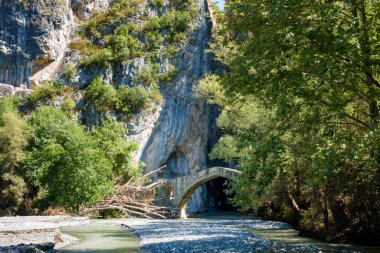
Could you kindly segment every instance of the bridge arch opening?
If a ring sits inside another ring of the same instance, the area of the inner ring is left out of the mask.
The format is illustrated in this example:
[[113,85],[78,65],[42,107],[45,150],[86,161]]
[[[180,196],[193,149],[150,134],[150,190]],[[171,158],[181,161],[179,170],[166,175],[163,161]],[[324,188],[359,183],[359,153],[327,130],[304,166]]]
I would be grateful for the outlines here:
[[[196,189],[210,181],[215,179],[222,178],[222,180],[232,179],[238,177],[241,172],[237,170],[229,168],[221,167],[217,166],[196,171],[187,175],[167,180],[166,185],[167,187],[170,186],[170,194],[167,194],[165,199],[168,199],[168,204],[181,210],[181,218],[186,218],[186,204]],[[223,187],[223,183],[218,186],[222,189],[218,190],[224,194]]]
[[182,197],[179,204],[179,209],[181,212],[181,218],[187,218],[186,210],[186,206],[193,193],[202,185],[206,187],[207,191],[207,204],[205,208],[205,212],[225,211],[236,211],[236,208],[232,207],[227,201],[227,197],[224,192],[225,188],[226,190],[225,183],[229,178],[222,176],[210,176],[210,177],[203,179],[199,181],[189,188],[187,190]]

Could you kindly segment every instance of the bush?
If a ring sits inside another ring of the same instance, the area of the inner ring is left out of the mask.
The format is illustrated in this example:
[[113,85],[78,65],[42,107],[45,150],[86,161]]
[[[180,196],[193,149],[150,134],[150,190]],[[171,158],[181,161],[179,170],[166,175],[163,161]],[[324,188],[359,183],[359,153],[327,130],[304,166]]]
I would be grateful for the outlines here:
[[61,110],[66,113],[67,116],[70,117],[74,115],[76,109],[76,105],[75,101],[71,98],[67,98],[61,102]]
[[173,65],[169,65],[169,69],[161,74],[160,80],[164,82],[169,82],[173,80],[176,76],[178,73],[178,69],[176,69]]
[[25,107],[30,110],[35,110],[38,106],[43,105],[53,105],[55,100],[57,96],[61,96],[66,95],[73,93],[74,89],[72,86],[67,86],[63,84],[63,83],[59,81],[54,81],[56,82],[46,83],[41,86],[37,87],[26,99]]
[[152,8],[159,9],[163,7],[164,5],[164,0],[152,0],[149,2],[149,6]]
[[156,85],[159,79],[159,72],[158,74],[159,65],[157,64],[148,64],[145,68],[136,74],[134,82],[137,84],[141,85],[145,87],[152,87]]
[[125,112],[127,111],[131,116],[138,113],[142,110],[147,108],[150,95],[150,91],[145,88],[137,86],[134,86],[130,88],[124,85],[121,85],[118,90],[118,94],[120,99],[121,105],[122,110]]
[[112,165],[113,177],[116,182],[120,183],[124,183],[132,177],[138,177],[142,176],[141,170],[132,165],[132,152],[136,150],[137,148],[136,144],[128,141],[124,138],[127,134],[127,130],[122,123],[116,121],[110,117],[108,117],[104,120],[102,120],[101,125],[95,128],[92,133],[97,146],[102,150],[103,150],[107,158],[112,161]]
[[59,93],[57,87],[48,83],[36,88],[26,99],[26,105],[28,108],[32,110],[36,108],[39,104],[52,105],[53,101]]
[[108,48],[103,48],[96,51],[91,54],[89,54],[80,60],[80,66],[88,68],[93,67],[99,67],[110,66],[115,59],[111,47],[106,47]]
[[[71,47],[76,49],[82,53],[84,57],[80,62],[80,66],[85,67],[108,67],[113,64],[138,57],[146,56],[156,61],[161,51],[168,47],[170,48],[166,52],[160,54],[171,58],[179,50],[173,45],[186,40],[185,32],[191,27],[191,8],[194,4],[193,1],[176,1],[172,2],[173,7],[178,8],[179,11],[172,8],[160,17],[146,17],[146,23],[140,26],[134,23],[130,22],[123,24],[124,20],[131,17],[136,12],[141,1],[139,0],[117,0],[109,10],[105,13],[96,14],[84,25],[79,33],[84,39],[72,43]],[[150,1],[150,6],[163,6],[164,2],[161,0]],[[92,41],[93,45],[89,45],[89,41]]]
[[13,215],[19,211],[21,207],[24,202],[24,196],[28,191],[27,186],[23,178],[23,177],[16,175],[12,173],[5,173],[0,175],[0,195],[1,199],[0,206],[0,216],[6,216]]
[[117,92],[115,88],[111,85],[103,82],[99,76],[85,89],[84,97],[86,100],[86,108],[92,107],[97,112],[105,112],[117,109],[119,105],[118,102]]
[[106,195],[112,192],[113,187],[112,178],[112,167],[111,163],[88,134],[77,123],[72,121],[61,111],[52,107],[42,106],[31,116],[30,123],[35,129],[32,150],[28,155],[25,168],[29,179],[34,186],[41,187],[46,190],[40,198],[40,202],[43,206],[64,207],[70,210],[77,210],[85,205],[90,205],[100,200]]
[[69,64],[65,64],[63,68],[63,76],[67,79],[71,81],[72,81],[72,80],[76,74],[77,72],[76,68],[71,64],[67,63]]

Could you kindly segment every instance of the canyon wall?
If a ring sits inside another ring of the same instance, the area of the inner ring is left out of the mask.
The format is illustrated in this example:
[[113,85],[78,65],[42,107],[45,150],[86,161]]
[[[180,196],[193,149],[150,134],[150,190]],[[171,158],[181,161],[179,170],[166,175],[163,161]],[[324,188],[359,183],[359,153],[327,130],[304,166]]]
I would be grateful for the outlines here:
[[[192,21],[193,29],[187,35],[188,42],[181,45],[179,53],[172,59],[161,59],[160,68],[164,71],[170,68],[170,64],[174,65],[178,71],[176,76],[173,80],[160,85],[160,91],[163,97],[163,102],[150,111],[136,116],[135,119],[126,124],[129,130],[129,138],[138,142],[139,148],[135,155],[136,160],[140,160],[146,164],[146,173],[167,164],[166,169],[153,176],[153,180],[160,178],[173,178],[206,168],[208,162],[207,155],[219,134],[215,124],[215,119],[218,113],[217,108],[210,107],[205,100],[194,96],[193,91],[200,79],[213,68],[212,54],[206,53],[211,34],[212,23],[209,13],[209,2],[202,0],[195,0],[199,15]],[[62,0],[58,1],[48,0],[18,0],[14,1],[0,0],[0,82],[17,87],[31,88],[44,82],[60,78],[63,65],[69,63],[77,64],[77,56],[70,51],[68,45],[78,24],[77,20],[89,19],[94,12],[106,10],[111,3],[104,0]],[[106,68],[79,71],[73,79],[81,88],[89,84],[95,76],[101,74],[103,81],[117,85],[122,84],[132,86],[136,74],[147,65],[146,61],[143,57],[126,61],[119,65]],[[207,189],[204,185],[196,191],[188,203],[189,211],[202,211],[207,205]],[[152,10],[149,15],[157,15]],[[144,1],[143,9],[148,1]]]

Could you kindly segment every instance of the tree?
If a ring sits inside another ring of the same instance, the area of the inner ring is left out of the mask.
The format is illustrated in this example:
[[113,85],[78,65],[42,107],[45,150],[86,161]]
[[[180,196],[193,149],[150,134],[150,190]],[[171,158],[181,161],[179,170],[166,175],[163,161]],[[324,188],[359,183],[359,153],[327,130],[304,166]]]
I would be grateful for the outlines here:
[[138,167],[132,163],[132,152],[137,149],[136,143],[130,142],[126,140],[127,133],[126,129],[122,123],[116,121],[108,116],[106,120],[102,120],[102,124],[93,130],[92,135],[98,147],[103,150],[106,156],[110,161],[112,165],[113,175],[114,180],[119,183],[124,182],[132,177],[141,177],[142,174]]
[[22,171],[20,169],[26,156],[26,149],[28,145],[28,142],[32,134],[32,130],[23,119],[19,116],[12,98],[2,98],[0,101],[0,197],[1,201],[0,206],[0,214],[4,215],[8,215],[18,211],[24,202],[24,196],[27,192],[26,184],[24,180]]
[[[237,192],[235,203],[246,209],[276,206],[278,217],[290,219],[304,230],[312,230],[313,234],[328,231],[323,234],[334,237],[334,231],[356,231],[344,237],[359,240],[366,240],[365,233],[378,234],[380,201],[378,195],[380,187],[379,112],[378,105],[379,101],[380,39],[379,31],[380,3],[373,1],[313,1],[303,2],[291,0],[270,1],[256,0],[236,1],[228,3],[222,24],[222,37],[214,38],[211,48],[228,70],[222,73],[218,89],[201,83],[205,90],[217,95],[212,100],[221,105],[223,110],[218,123],[227,135],[214,150],[214,155],[230,159],[239,159],[239,166],[243,172],[239,180],[232,185]],[[238,150],[238,154],[228,155],[229,150]]]
[[32,148],[26,160],[25,172],[33,185],[42,188],[44,193],[40,202],[44,207],[53,206],[65,207],[71,210],[77,210],[84,205],[90,205],[101,199],[106,195],[112,192],[113,187],[112,174],[112,166],[102,150],[97,147],[91,136],[84,131],[83,127],[72,121],[61,111],[52,107],[42,106],[30,117],[30,124],[35,128],[35,135],[32,141]]

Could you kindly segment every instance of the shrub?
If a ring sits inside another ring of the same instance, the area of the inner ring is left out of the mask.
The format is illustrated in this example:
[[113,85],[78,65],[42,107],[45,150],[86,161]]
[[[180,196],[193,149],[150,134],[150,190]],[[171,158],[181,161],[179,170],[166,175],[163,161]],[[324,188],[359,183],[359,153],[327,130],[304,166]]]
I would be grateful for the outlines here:
[[147,108],[150,95],[150,91],[145,88],[137,86],[134,86],[130,88],[124,85],[121,85],[118,90],[119,98],[121,103],[121,107],[124,112],[128,112],[131,116],[138,113],[142,110]]
[[70,117],[74,115],[76,108],[76,104],[72,98],[67,98],[61,102],[61,110],[66,113],[67,116]]
[[156,85],[159,79],[159,72],[158,74],[159,65],[157,64],[148,64],[145,68],[136,74],[135,79],[135,83],[146,87],[152,87]]
[[55,100],[57,96],[69,95],[69,94],[73,93],[74,89],[72,86],[68,86],[59,81],[54,81],[56,82],[46,83],[41,86],[37,87],[26,99],[26,101],[24,106],[26,109],[33,110],[37,108],[38,106],[43,105],[53,105]]
[[27,192],[27,188],[25,183],[23,171],[21,168],[26,156],[26,150],[33,132],[31,128],[27,124],[18,114],[15,103],[12,98],[5,97],[0,100],[0,200],[0,215],[12,215],[20,210],[20,208],[24,202],[24,197]]
[[95,143],[89,135],[84,131],[83,127],[72,121],[61,111],[52,107],[42,106],[30,117],[30,124],[35,128],[35,135],[32,142],[32,150],[28,155],[25,168],[29,179],[33,185],[45,189],[44,193],[40,198],[40,202],[46,207],[51,206],[55,207],[60,206],[64,207],[70,210],[77,210],[85,205],[90,205],[100,200],[106,195],[112,192],[112,167],[111,162],[107,159],[102,150],[96,147]]
[[164,0],[152,0],[149,2],[149,6],[152,8],[159,9],[163,7],[164,5]]
[[99,67],[110,66],[114,60],[115,59],[111,48],[107,47],[108,48],[103,48],[98,50],[93,53],[86,56],[80,60],[80,66],[87,67],[87,68],[92,67]]
[[169,69],[161,74],[160,80],[164,82],[169,82],[173,80],[176,76],[178,72],[178,68],[177,70],[173,65],[169,65]]
[[97,112],[105,112],[117,109],[119,105],[118,101],[117,92],[115,88],[111,85],[103,82],[99,76],[85,89],[84,97],[86,100],[86,105],[87,109],[91,106]]
[[112,165],[113,177],[116,182],[120,183],[124,183],[132,177],[139,177],[143,175],[140,169],[132,165],[132,152],[136,150],[137,148],[136,144],[132,142],[126,141],[125,136],[127,135],[127,131],[123,124],[119,122],[108,116],[106,119],[101,121],[101,125],[95,128],[92,133],[97,146],[102,150],[103,150],[107,158],[112,161]]
[[52,105],[54,100],[59,93],[59,91],[56,85],[51,85],[50,83],[46,83],[41,86],[37,87],[26,99],[26,107],[32,110],[36,108],[39,105],[43,104],[48,105]]
[[63,68],[63,76],[67,79],[71,81],[74,77],[76,75],[77,71],[76,69],[72,64],[68,63],[69,64],[65,64]]

